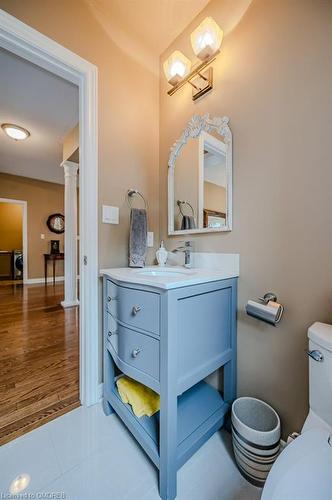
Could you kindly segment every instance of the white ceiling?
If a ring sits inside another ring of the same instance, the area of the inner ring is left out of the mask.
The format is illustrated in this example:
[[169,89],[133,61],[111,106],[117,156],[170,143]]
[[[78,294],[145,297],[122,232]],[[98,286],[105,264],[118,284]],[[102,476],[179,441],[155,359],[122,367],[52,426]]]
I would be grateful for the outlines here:
[[160,55],[187,26],[202,9],[208,4],[210,0],[85,0],[91,11],[97,20],[103,27],[111,39],[124,50],[130,53],[144,64],[149,65],[152,58],[156,64]]
[[31,134],[30,138],[25,141],[14,141],[7,137],[0,129],[0,172],[35,178],[52,182],[63,183],[63,171],[60,165],[62,158],[62,146],[64,138],[68,133],[78,122],[78,87],[0,48],[0,123],[13,123],[21,126],[29,130]]

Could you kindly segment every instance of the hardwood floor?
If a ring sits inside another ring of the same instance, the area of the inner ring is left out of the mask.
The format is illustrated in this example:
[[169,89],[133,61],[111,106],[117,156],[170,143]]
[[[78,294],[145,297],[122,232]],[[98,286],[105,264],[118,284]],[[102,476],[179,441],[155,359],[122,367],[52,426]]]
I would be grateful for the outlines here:
[[60,303],[63,297],[63,284],[49,285],[25,285],[0,281],[0,445],[5,443],[55,418],[79,405],[79,345],[78,308],[63,309]]

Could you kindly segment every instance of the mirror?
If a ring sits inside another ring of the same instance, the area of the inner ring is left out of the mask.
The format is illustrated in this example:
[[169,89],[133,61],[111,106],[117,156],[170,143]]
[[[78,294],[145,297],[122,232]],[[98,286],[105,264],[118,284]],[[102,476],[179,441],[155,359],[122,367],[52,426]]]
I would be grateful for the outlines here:
[[195,115],[190,121],[180,137],[172,147],[168,164],[168,223],[169,235],[227,231],[232,230],[232,136],[227,117],[223,118]]
[[65,229],[64,215],[63,215],[59,213],[54,213],[56,214],[51,214],[48,218],[46,224],[47,222],[48,229],[53,232],[59,234],[64,233]]

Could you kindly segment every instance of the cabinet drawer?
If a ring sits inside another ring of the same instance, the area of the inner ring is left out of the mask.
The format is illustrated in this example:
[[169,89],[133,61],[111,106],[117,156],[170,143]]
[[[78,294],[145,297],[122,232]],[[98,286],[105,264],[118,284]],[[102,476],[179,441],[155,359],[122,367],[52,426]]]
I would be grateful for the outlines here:
[[107,282],[107,294],[106,301],[108,311],[117,319],[122,322],[134,327],[159,335],[160,309],[160,299],[159,295],[155,293],[132,289],[120,286],[109,280]]
[[112,334],[108,334],[108,339],[117,355],[120,360],[145,373],[159,381],[159,341],[153,338],[126,328],[120,325],[119,324],[115,333],[113,330]]

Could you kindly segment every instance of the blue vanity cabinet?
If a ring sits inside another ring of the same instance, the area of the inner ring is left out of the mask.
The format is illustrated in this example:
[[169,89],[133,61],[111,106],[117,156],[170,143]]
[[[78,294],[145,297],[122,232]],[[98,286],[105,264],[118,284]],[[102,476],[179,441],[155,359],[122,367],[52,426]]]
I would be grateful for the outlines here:
[[[124,422],[159,470],[159,487],[161,500],[174,500],[176,496],[176,472],[210,436],[223,426],[225,417],[236,394],[236,324],[237,278],[227,279],[169,289],[121,282],[105,274],[104,279],[104,391],[103,402],[105,414],[115,411]],[[122,403],[116,388],[116,379],[121,372],[141,382],[160,394],[160,411],[152,417],[136,418],[129,405]],[[203,380],[220,367],[224,367],[223,388],[222,394]]]

